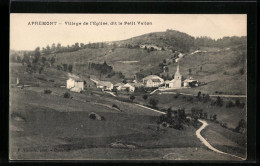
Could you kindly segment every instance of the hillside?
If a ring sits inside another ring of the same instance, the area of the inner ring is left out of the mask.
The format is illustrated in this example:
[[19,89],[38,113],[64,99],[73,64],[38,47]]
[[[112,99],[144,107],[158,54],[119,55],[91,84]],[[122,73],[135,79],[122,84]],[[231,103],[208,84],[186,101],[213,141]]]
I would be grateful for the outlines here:
[[[217,90],[226,94],[246,94],[246,37],[225,37],[221,39],[215,40],[205,37],[196,38],[182,32],[171,30],[165,32],[158,32],[146,34],[121,41],[114,42],[110,45],[105,44],[100,47],[77,47],[77,51],[67,52],[53,52],[47,55],[41,55],[47,59],[55,58],[55,61],[51,67],[55,68],[64,64],[73,66],[73,73],[85,78],[91,77],[102,80],[108,80],[114,83],[120,82],[125,78],[129,78],[133,79],[136,74],[142,78],[151,74],[164,75],[168,75],[168,79],[171,79],[176,71],[176,65],[175,60],[181,53],[185,56],[180,60],[180,70],[183,77],[186,78],[192,77],[207,84],[206,86],[195,88],[192,93],[197,93],[197,91],[202,91],[205,93],[215,93]],[[109,72],[103,72],[95,67],[95,70],[89,68],[89,64],[94,63],[98,65],[105,63],[110,67]],[[163,66],[167,67],[168,71],[163,74]]]

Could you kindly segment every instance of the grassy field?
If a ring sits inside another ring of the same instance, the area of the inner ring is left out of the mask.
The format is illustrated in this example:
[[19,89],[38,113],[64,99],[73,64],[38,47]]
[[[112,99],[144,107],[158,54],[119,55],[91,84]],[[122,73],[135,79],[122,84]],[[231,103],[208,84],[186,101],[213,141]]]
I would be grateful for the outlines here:
[[[160,95],[159,94],[155,95],[150,95],[146,101],[141,97],[143,96],[136,96],[135,100],[142,104],[149,104],[149,100],[152,98],[158,100],[158,105],[156,106],[160,109],[166,109],[171,108],[175,110],[179,108],[185,108],[185,112],[187,113],[191,113],[191,109],[193,108],[197,108],[201,109],[208,114],[208,118],[212,115],[216,114],[217,118],[220,122],[227,123],[227,127],[231,128],[235,128],[238,124],[241,119],[245,119],[246,121],[246,107],[244,108],[236,107],[226,108],[226,103],[230,101],[236,102],[235,101],[235,99],[225,98],[223,98],[224,103],[222,107],[217,106],[213,106],[212,107],[211,102],[206,102],[206,103],[199,101],[194,97],[192,98],[194,98],[193,102],[189,101],[187,101],[188,97],[189,96],[180,95],[176,97],[178,95],[170,94],[164,94]],[[245,99],[240,99],[240,102],[246,103]],[[212,100],[216,100],[216,98],[212,98]]]
[[[222,92],[225,94],[231,94],[246,95],[246,50],[234,46],[232,49],[221,48],[202,48],[201,51],[208,51],[194,54],[185,53],[186,56],[180,61],[180,72],[185,79],[191,77],[195,79],[208,84],[194,89],[185,89],[184,92],[191,93],[195,93],[199,92],[213,94],[217,91]],[[148,75],[156,69],[158,68],[159,63],[162,63],[166,58],[169,71],[167,75],[171,76],[176,73],[177,63],[173,63],[171,59],[174,54],[170,51],[153,51],[148,53],[146,50],[138,48],[128,49],[130,48],[115,48],[113,52],[109,52],[112,47],[107,48],[91,49],[84,49],[74,52],[52,54],[48,56],[56,58],[55,66],[63,63],[72,64],[79,64],[83,67],[75,67],[74,72],[79,75],[85,76],[90,75],[91,71],[88,71],[88,62],[101,63],[106,61],[108,65],[111,65],[116,72],[121,72],[128,78],[134,78],[135,74],[140,72]],[[120,82],[121,80],[115,77],[111,78],[102,77],[101,79],[106,79],[112,81]],[[136,63],[123,63],[120,61],[139,61]],[[244,70],[242,75],[241,72],[242,68]],[[189,73],[189,69],[191,69],[191,74]],[[203,70],[199,70],[201,66]]]
[[[130,102],[123,102],[115,98],[108,94],[96,90],[91,87],[86,89],[86,93],[76,93],[70,92],[72,99],[63,98],[63,94],[69,91],[54,84],[63,84],[67,77],[66,72],[61,72],[51,68],[44,70],[42,74],[29,74],[25,72],[25,67],[20,64],[11,64],[11,70],[10,79],[13,84],[18,76],[25,84],[34,86],[22,89],[13,85],[10,88],[10,153],[11,159],[145,159],[162,159],[167,156],[165,159],[202,160],[206,160],[209,158],[218,160],[223,159],[235,159],[230,157],[216,154],[208,150],[196,137],[195,133],[196,129],[192,126],[185,126],[185,130],[176,130],[171,128],[157,127],[156,119],[160,114],[135,105]],[[179,99],[173,102],[173,96],[164,96],[156,95],[151,97],[158,98],[159,102],[158,107],[162,108],[168,106],[186,105],[188,103]],[[223,116],[218,115],[218,119],[224,119],[232,121],[231,117],[235,115],[235,110],[229,112],[223,111]],[[105,121],[91,120],[88,115],[93,112],[105,117]],[[237,142],[238,147],[243,145],[240,142],[228,137],[227,139]],[[221,128],[210,128],[209,130],[222,132]],[[52,94],[43,94],[45,89],[51,90]],[[112,107],[113,104],[117,105],[121,111]],[[143,101],[140,96],[136,96],[136,100]],[[120,144],[117,147],[110,145],[114,143]],[[43,76],[46,80],[38,79]],[[215,112],[222,110],[215,108]],[[48,81],[55,78],[54,82]],[[37,86],[33,85],[37,82]]]

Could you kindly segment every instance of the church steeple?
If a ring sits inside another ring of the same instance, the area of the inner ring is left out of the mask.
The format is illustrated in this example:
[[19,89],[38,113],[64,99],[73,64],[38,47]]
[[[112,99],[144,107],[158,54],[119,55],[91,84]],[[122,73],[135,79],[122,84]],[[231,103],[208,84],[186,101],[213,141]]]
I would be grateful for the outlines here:
[[176,63],[178,63],[177,68],[177,70],[175,74],[177,76],[181,76],[179,69],[179,62]]

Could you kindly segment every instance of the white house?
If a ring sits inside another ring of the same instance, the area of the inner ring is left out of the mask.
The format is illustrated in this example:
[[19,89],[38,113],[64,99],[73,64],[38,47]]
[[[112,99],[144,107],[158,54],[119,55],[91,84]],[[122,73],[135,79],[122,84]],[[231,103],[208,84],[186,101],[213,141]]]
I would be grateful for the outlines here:
[[124,85],[123,88],[124,89],[128,89],[130,93],[131,92],[134,92],[136,88],[142,87],[144,85],[141,83],[128,83]]
[[143,77],[143,82],[144,86],[149,87],[158,87],[164,83],[164,80],[158,76],[154,75],[150,75],[148,76],[144,78]]
[[97,86],[97,88],[99,88],[103,90],[107,90],[112,91],[113,87],[114,87],[112,83],[108,81],[98,81]]
[[122,88],[125,84],[123,83],[118,83],[113,86],[118,90],[121,90]]
[[84,81],[79,79],[71,78],[70,77],[67,81],[66,88],[71,90],[72,91],[79,92],[83,90],[84,90]]
[[181,88],[182,86],[182,76],[179,71],[179,64],[178,62],[177,70],[174,76],[174,79],[169,82],[169,88]]
[[183,85],[185,86],[183,87],[188,87],[199,86],[198,83],[198,81],[193,79],[191,77],[188,79],[184,80]]

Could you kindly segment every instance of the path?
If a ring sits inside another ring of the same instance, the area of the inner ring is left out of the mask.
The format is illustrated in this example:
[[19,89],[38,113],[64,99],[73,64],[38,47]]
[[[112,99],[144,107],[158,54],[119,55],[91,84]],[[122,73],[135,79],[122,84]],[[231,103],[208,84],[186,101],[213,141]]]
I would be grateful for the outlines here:
[[[200,135],[202,134],[200,134],[202,130],[206,128],[206,126],[208,126],[207,122],[203,120],[199,120],[201,119],[197,120],[202,123],[202,126],[196,131],[196,135],[200,140],[203,144],[211,150],[218,153],[228,155],[233,157],[238,158],[242,160],[246,160],[246,158],[243,158],[238,156],[223,152],[215,148],[211,145],[209,144],[211,143],[207,142],[205,138]],[[161,114],[165,114],[167,113],[163,112],[147,107],[142,105],[136,104],[134,105],[136,105],[150,110],[161,113]],[[168,153],[170,154],[166,154],[166,155],[162,157],[165,158],[170,155],[172,154],[176,154],[174,153]]]
[[142,107],[153,111],[156,112],[163,114],[167,114],[165,112],[159,111],[145,106],[138,104],[134,104],[140,107]]
[[[219,96],[219,97],[234,98],[245,98],[248,96],[244,95],[209,95],[211,97],[218,97]],[[160,92],[157,94],[161,94],[159,95],[164,94],[179,94],[189,96],[196,96],[196,95],[184,93],[169,92]]]
[[245,160],[247,159],[238,156],[223,152],[215,148],[211,145],[209,144],[211,143],[207,142],[205,138],[200,135],[202,134],[200,134],[202,130],[206,128],[206,126],[208,126],[207,122],[203,120],[199,120],[201,119],[197,120],[202,123],[202,126],[196,131],[196,135],[200,140],[203,144],[213,151],[215,151],[215,152],[231,156],[237,158],[242,159],[240,160]]
[[115,97],[117,96],[112,92],[104,91],[107,93]]

